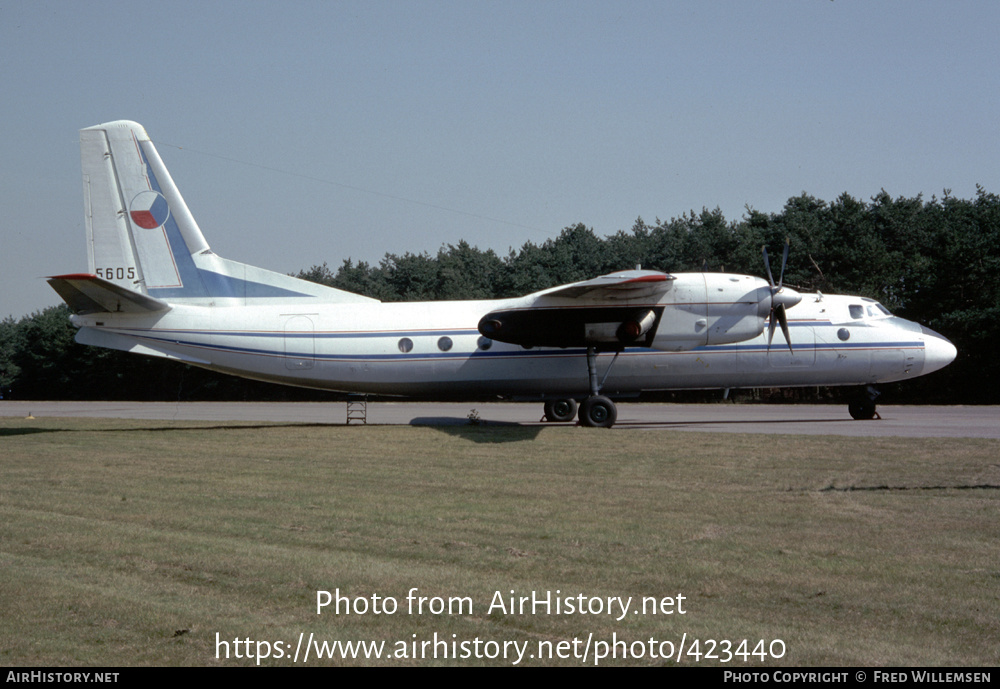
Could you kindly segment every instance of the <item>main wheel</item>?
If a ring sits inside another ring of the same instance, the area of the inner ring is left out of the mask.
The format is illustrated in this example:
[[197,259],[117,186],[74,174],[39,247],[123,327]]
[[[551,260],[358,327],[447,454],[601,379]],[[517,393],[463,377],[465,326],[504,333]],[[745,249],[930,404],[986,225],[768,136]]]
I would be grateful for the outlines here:
[[559,399],[545,402],[544,407],[544,413],[546,418],[551,422],[558,422],[560,423],[572,421],[576,416],[578,407],[575,399]]
[[603,396],[594,396],[586,399],[581,405],[579,414],[580,422],[584,425],[592,427],[610,428],[615,423],[617,416],[617,412],[615,404],[609,399]]
[[849,412],[853,419],[858,420],[869,420],[873,419],[876,413],[876,405],[873,401],[865,400],[860,400],[849,403]]

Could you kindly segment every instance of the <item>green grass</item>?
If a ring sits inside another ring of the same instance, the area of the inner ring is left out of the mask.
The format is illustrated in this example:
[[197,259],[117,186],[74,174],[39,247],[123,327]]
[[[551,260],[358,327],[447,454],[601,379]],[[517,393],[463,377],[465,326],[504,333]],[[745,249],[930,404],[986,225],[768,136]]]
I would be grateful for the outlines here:
[[[612,429],[467,426],[442,428],[224,424],[64,419],[0,420],[0,663],[8,665],[236,665],[255,661],[216,657],[216,638],[295,642],[300,632],[325,640],[421,641],[432,638],[529,642],[582,638],[640,640],[783,639],[788,653],[766,665],[996,665],[1000,660],[1000,443],[993,440],[865,438],[707,434]],[[495,591],[505,595],[559,590],[562,596],[685,596],[685,615],[520,615],[487,610]],[[395,615],[316,613],[316,591],[337,589],[352,597],[393,596],[401,607]],[[468,596],[473,602],[472,614],[406,615],[406,593],[415,586],[423,596]],[[328,664],[510,664],[505,660],[326,660]],[[577,659],[533,660],[525,664],[581,664]],[[729,663],[734,668],[762,666],[753,658]],[[601,664],[656,664],[650,657]]]

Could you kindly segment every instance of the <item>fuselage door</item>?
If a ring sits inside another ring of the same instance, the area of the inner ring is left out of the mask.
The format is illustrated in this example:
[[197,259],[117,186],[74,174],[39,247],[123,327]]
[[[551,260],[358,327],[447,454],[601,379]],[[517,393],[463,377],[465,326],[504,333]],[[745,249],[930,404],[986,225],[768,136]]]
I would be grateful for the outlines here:
[[290,370],[304,370],[313,368],[315,358],[315,350],[314,327],[312,319],[306,316],[298,315],[286,318],[284,326],[284,341],[285,367]]

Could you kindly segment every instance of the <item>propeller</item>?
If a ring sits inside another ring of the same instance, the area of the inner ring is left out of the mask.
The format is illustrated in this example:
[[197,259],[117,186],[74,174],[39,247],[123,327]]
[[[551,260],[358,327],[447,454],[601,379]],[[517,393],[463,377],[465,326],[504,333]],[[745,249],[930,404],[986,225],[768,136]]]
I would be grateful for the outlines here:
[[771,303],[769,317],[768,342],[768,350],[770,348],[774,333],[776,320],[780,326],[789,349],[793,354],[786,314],[786,308],[793,306],[801,301],[801,296],[794,290],[783,288],[783,278],[789,251],[790,241],[786,237],[778,283],[775,286],[765,245],[762,250],[766,270],[771,294]]

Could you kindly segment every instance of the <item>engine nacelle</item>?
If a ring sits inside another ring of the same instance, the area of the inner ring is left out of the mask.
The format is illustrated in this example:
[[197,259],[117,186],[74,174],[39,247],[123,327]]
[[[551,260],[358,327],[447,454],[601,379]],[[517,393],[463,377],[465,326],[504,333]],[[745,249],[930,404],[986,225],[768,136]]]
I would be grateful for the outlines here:
[[627,346],[649,346],[658,321],[660,307],[608,306],[594,306],[578,308],[543,308],[499,310],[489,313],[480,320],[478,327],[481,334],[495,340],[530,347],[537,346],[564,347],[597,346],[602,349],[619,350]]
[[643,312],[633,313],[630,318],[619,323],[615,322],[584,323],[585,341],[592,343],[605,343],[628,344],[635,343],[653,327],[656,321],[656,312],[651,309],[647,309]]
[[770,289],[767,282],[757,277],[731,274],[701,273],[679,275],[662,299],[664,310],[650,347],[663,351],[686,351],[700,346],[733,343],[755,338],[763,332],[770,307]]

